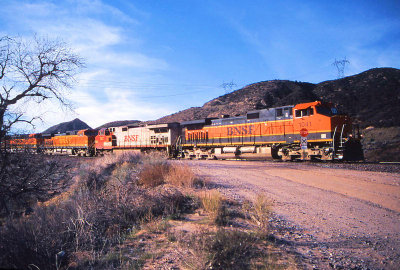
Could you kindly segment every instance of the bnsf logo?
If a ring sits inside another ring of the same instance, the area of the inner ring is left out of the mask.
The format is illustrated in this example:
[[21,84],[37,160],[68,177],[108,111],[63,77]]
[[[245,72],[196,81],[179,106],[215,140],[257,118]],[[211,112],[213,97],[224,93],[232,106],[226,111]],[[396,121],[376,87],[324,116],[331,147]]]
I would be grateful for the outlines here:
[[128,135],[124,137],[124,142],[134,142],[138,141],[138,139],[139,135]]
[[251,126],[243,126],[231,127],[227,127],[227,134],[228,136],[243,135],[252,135],[253,133],[255,128],[254,125],[249,125]]

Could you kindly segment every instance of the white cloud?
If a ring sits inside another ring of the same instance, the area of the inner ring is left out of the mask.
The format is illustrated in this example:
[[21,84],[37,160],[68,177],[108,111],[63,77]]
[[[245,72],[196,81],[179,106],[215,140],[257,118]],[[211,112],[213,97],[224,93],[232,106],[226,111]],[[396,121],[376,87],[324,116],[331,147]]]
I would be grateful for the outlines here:
[[[132,37],[133,28],[140,26],[140,18],[145,18],[150,15],[140,11],[131,4],[127,4],[131,10],[130,14],[134,14],[137,18],[133,17],[118,9],[99,0],[68,0],[55,2],[42,1],[30,2],[5,2],[6,19],[13,30],[30,37],[34,33],[51,38],[60,38],[65,41],[84,59],[86,68],[83,73],[77,76],[77,83],[66,97],[74,103],[75,112],[61,112],[58,104],[47,103],[42,105],[32,104],[27,107],[27,114],[31,115],[39,113],[44,115],[45,122],[38,125],[37,130],[41,131],[49,126],[78,117],[93,127],[95,127],[110,121],[129,119],[149,120],[157,118],[171,112],[171,109],[160,107],[154,109],[152,105],[135,100],[135,93],[128,83],[137,79],[132,78],[132,73],[136,72],[148,78],[159,78],[158,71],[164,71],[170,67],[165,60],[143,53],[140,47],[143,41],[139,36]],[[119,81],[126,82],[127,87],[110,87],[114,83]]]
[[106,102],[100,102],[91,96],[82,93],[81,100],[81,105],[76,110],[80,119],[86,122],[94,128],[108,122],[119,120],[148,120],[155,119],[173,112],[170,108],[160,107],[155,108],[139,101],[135,99],[135,95],[128,91],[124,91],[120,89],[107,88],[105,91],[108,98]]

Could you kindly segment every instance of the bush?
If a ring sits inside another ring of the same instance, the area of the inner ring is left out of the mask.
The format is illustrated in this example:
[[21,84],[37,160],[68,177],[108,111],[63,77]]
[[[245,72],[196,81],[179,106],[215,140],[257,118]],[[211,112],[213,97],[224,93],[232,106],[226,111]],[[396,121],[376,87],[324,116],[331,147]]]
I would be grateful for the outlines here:
[[59,193],[64,191],[71,183],[72,176],[70,171],[75,162],[57,157],[50,158],[46,156],[38,155],[27,153],[16,153],[8,155],[3,154],[0,158],[0,217],[4,217],[10,215],[20,215],[33,205],[39,201],[45,201]]
[[[0,267],[17,268],[26,269],[31,264],[41,269],[70,268],[79,268],[84,269],[96,267],[103,263],[101,259],[104,255],[111,251],[114,246],[119,245],[131,228],[138,226],[149,213],[155,217],[179,216],[181,212],[187,210],[188,199],[179,191],[173,187],[158,186],[150,189],[146,187],[155,185],[151,184],[140,186],[136,185],[140,179],[139,174],[145,171],[157,171],[164,170],[166,162],[143,161],[141,156],[133,155],[120,155],[115,157],[105,157],[81,166],[78,179],[79,182],[64,200],[57,201],[57,205],[37,206],[32,214],[22,219],[15,219],[9,218],[0,229]],[[149,183],[154,183],[149,176]],[[152,169],[150,163],[157,167]],[[112,266],[117,263],[113,259]],[[108,267],[102,264],[103,269]],[[58,264],[56,267],[56,255]]]
[[155,187],[161,185],[165,182],[165,177],[168,173],[169,169],[169,165],[166,163],[158,163],[154,164],[144,164],[139,174],[139,179],[138,184],[147,187]]
[[251,234],[236,230],[219,229],[217,232],[209,232],[205,231],[194,234],[189,240],[189,246],[193,248],[197,261],[193,263],[193,267],[204,269],[249,269],[251,265],[251,261],[257,254],[256,244],[260,241]]

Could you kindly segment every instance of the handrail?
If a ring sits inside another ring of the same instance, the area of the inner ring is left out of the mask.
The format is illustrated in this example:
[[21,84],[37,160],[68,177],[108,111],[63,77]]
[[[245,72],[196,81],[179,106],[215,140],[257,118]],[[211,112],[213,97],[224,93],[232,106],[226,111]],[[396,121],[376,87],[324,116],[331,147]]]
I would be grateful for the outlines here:
[[343,134],[344,128],[346,124],[343,124],[341,132],[340,141],[340,147],[343,147]]
[[334,130],[332,143],[333,151],[332,159],[334,159],[335,155],[335,138],[336,132],[338,125],[337,127],[336,125]]

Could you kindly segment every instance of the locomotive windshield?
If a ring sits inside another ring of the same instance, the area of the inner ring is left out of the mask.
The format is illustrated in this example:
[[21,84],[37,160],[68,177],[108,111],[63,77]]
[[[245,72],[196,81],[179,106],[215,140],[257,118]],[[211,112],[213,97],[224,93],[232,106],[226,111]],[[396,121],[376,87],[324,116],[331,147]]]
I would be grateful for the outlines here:
[[338,114],[338,110],[334,107],[322,106],[317,106],[316,109],[318,114],[326,115],[327,116],[331,116],[336,115]]
[[309,107],[309,108],[297,110],[295,111],[295,115],[296,117],[300,117],[309,116],[314,114],[314,109],[311,107]]

